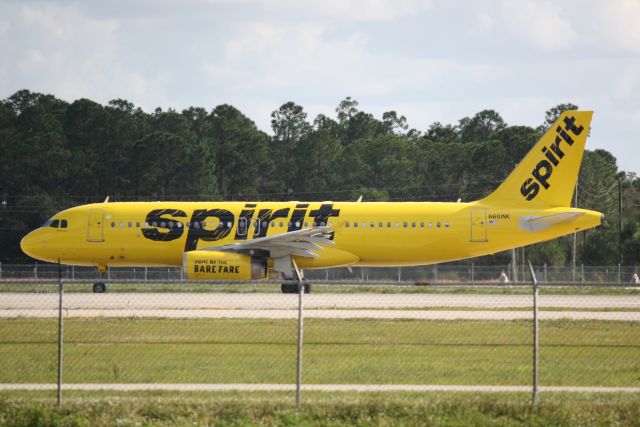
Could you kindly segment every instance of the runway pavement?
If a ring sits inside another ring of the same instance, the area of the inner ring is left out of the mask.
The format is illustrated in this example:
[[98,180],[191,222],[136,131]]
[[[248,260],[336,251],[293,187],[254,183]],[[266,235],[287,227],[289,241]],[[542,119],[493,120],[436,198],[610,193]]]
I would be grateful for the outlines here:
[[[73,293],[64,295],[64,317],[158,317],[181,318],[251,318],[292,319],[297,317],[297,295],[277,294],[156,293],[114,293],[110,294]],[[359,318],[449,320],[465,319],[472,320],[506,320],[531,319],[532,313],[521,309],[532,307],[532,298],[528,295],[422,294],[309,294],[304,296],[305,318]],[[539,302],[541,308],[562,308],[555,311],[540,311],[541,320],[558,319],[635,321],[640,321],[640,295],[622,296],[552,295],[542,295]],[[1,293],[0,298],[0,317],[57,317],[58,294],[18,293]],[[609,311],[623,309],[627,311]]]
[[[102,309],[106,310],[121,309],[185,309],[250,310],[297,309],[298,296],[294,294],[218,293],[107,293],[103,294],[85,293],[69,293],[64,295],[64,306],[68,309]],[[360,309],[364,308],[381,309],[393,309],[448,307],[483,308],[524,308],[532,306],[532,297],[528,295],[449,294],[305,294],[304,303],[306,309]],[[589,295],[539,295],[539,305],[544,308],[559,307],[589,309],[620,308],[640,310],[640,294],[623,296]],[[58,307],[58,293],[0,293],[0,310],[13,309],[45,309]]]

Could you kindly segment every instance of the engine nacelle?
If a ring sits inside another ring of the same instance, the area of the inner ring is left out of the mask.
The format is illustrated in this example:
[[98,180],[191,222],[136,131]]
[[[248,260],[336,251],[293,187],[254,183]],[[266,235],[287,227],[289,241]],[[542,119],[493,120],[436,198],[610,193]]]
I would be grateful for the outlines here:
[[231,252],[211,251],[190,251],[183,254],[183,267],[188,280],[240,280],[263,279],[267,277],[267,264],[265,259],[254,258],[250,256]]

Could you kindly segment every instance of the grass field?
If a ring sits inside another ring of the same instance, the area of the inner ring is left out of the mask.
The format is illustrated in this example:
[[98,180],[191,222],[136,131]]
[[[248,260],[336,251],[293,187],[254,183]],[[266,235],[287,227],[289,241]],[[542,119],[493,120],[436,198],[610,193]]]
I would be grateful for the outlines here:
[[[381,293],[385,294],[406,293],[421,293],[438,294],[442,293],[467,294],[504,294],[509,295],[532,294],[531,286],[525,285],[497,285],[493,284],[475,285],[448,285],[444,284],[428,285],[397,284],[391,283],[365,284],[357,283],[351,283],[329,284],[313,283],[313,293]],[[158,293],[181,292],[208,293],[214,292],[227,293],[280,293],[280,284],[254,282],[256,283],[245,284],[195,283],[186,282],[182,283],[113,283],[108,285],[108,293],[133,292],[137,293],[152,292]],[[548,285],[540,284],[540,294],[545,295],[640,295],[640,286],[616,285],[604,285],[600,286],[586,285],[578,286],[570,284],[564,285]],[[0,292],[58,292],[58,283],[32,283],[28,282],[14,283],[5,281],[0,283]],[[92,283],[65,283],[65,292],[71,293],[82,292],[92,292]]]
[[458,393],[392,394],[304,393],[302,406],[299,411],[295,410],[290,394],[274,393],[211,393],[207,394],[187,393],[178,396],[165,393],[84,393],[69,393],[65,394],[64,405],[59,409],[55,407],[50,395],[30,393],[10,397],[0,393],[0,426],[55,426],[202,425],[237,426],[251,425],[270,426],[347,426],[409,426],[420,425],[443,426],[577,426],[637,426],[640,418],[640,395],[558,394],[554,393],[542,394],[536,409],[530,407],[528,394],[482,394]]
[[[70,383],[184,382],[208,383],[295,383],[296,320],[234,319],[72,318],[65,321],[64,380]],[[531,323],[527,321],[452,321],[307,319],[305,323],[303,383],[424,384],[456,384],[525,385],[531,383]],[[540,336],[540,385],[604,386],[640,386],[640,325],[635,322],[576,321],[541,321]],[[13,318],[0,320],[0,383],[56,382],[56,319]]]

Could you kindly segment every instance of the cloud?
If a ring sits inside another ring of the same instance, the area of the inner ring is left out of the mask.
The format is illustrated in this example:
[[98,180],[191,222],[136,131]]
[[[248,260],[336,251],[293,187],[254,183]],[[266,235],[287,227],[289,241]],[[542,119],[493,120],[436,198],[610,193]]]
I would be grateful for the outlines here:
[[22,82],[21,86],[40,91],[51,92],[64,99],[71,100],[86,97],[105,103],[113,98],[120,97],[130,98],[135,103],[146,104],[152,108],[159,104],[168,105],[164,92],[166,73],[151,72],[145,73],[131,69],[121,54],[123,43],[118,34],[122,22],[113,19],[95,18],[86,15],[79,7],[63,5],[46,4],[23,6],[20,10],[20,30],[25,35],[19,38],[17,51],[18,76],[14,76],[15,80]]
[[302,15],[316,19],[321,18],[334,18],[351,21],[386,21],[405,16],[409,16],[418,14],[429,8],[432,3],[428,0],[333,0],[315,1],[281,0],[208,0],[209,3],[217,5],[224,4],[235,4],[242,3],[244,7],[251,8],[260,7],[264,9],[284,11],[298,15]]
[[638,24],[640,21],[640,2],[633,0],[610,0],[597,5],[594,16],[598,23],[594,29],[603,35],[607,42],[611,43],[619,48],[636,53],[640,53],[640,27]]
[[525,0],[515,1],[503,0],[501,5],[508,26],[513,34],[524,39],[536,47],[543,50],[560,50],[572,47],[578,38],[577,34],[570,22],[563,17],[570,15],[555,3],[539,0]]
[[496,78],[496,69],[486,64],[466,64],[450,59],[412,57],[391,52],[375,52],[368,38],[362,33],[355,31],[337,37],[323,24],[300,24],[278,25],[255,22],[225,44],[225,55],[209,62],[203,67],[212,85],[228,90],[240,89],[244,92],[259,92],[267,88],[278,91],[302,88],[306,95],[331,93],[358,96],[382,96],[392,94],[400,90],[423,91],[451,79],[467,79],[475,84]]
[[493,18],[488,14],[484,12],[482,12],[478,14],[478,21],[480,25],[480,27],[486,31],[492,30],[493,26]]

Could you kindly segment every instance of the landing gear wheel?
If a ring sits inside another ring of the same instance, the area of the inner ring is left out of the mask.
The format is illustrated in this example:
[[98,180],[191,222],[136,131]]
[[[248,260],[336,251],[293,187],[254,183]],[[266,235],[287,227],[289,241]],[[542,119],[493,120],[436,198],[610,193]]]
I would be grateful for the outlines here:
[[103,283],[99,282],[93,284],[93,292],[96,293],[102,293],[106,292],[106,285]]
[[[289,281],[281,284],[281,292],[284,294],[297,294],[298,292],[298,283],[295,281]],[[311,284],[307,282],[303,282],[303,285],[304,293],[308,293],[307,294],[311,292]]]

